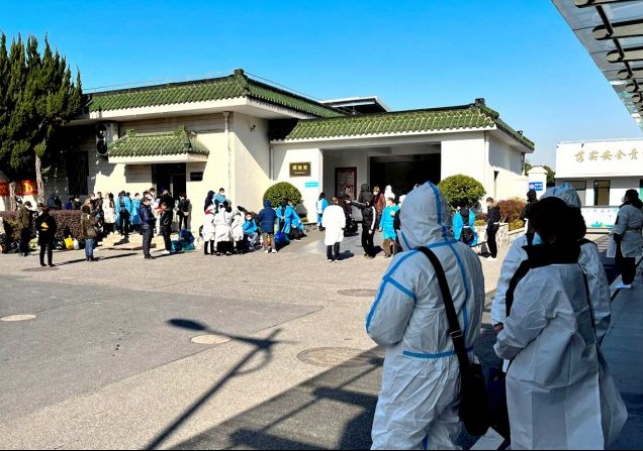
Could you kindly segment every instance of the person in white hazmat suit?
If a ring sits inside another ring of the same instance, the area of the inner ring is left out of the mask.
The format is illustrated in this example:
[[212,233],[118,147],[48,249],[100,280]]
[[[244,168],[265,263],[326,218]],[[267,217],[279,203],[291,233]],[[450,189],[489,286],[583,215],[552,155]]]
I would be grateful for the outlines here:
[[554,449],[582,450],[589,449],[604,449],[618,437],[627,418],[627,412],[599,348],[591,303],[584,273],[578,262],[581,255],[580,240],[587,230],[579,209],[570,207],[561,199],[552,197],[540,200],[532,209],[532,218],[535,230],[543,243],[526,247],[529,268],[511,288],[507,296],[514,299],[510,314],[505,319],[503,330],[499,333],[495,349],[498,357],[512,361],[506,376],[507,403],[511,430],[511,445],[513,450]]
[[433,267],[425,255],[414,249],[427,245],[436,255],[443,265],[471,358],[474,343],[480,334],[481,320],[485,298],[483,273],[478,257],[467,245],[456,241],[450,230],[451,220],[450,208],[443,195],[435,185],[428,183],[415,189],[407,196],[401,212],[401,229],[398,237],[405,252],[397,254],[383,279],[376,298],[366,318],[367,334],[386,350],[381,390],[374,418],[372,433],[373,449],[456,449],[454,442],[462,429],[458,413],[460,392],[459,365],[452,341],[447,332],[449,327],[440,287]]
[[[581,240],[581,252],[579,263],[587,277],[591,302],[594,309],[594,316],[598,343],[602,343],[603,339],[609,328],[611,316],[611,299],[609,283],[600,256],[599,250],[595,243],[587,240]],[[520,267],[527,259],[527,253],[525,248],[528,244],[527,236],[523,235],[513,242],[502,266],[500,277],[498,281],[496,293],[492,306],[492,323],[497,333],[501,331],[505,320],[507,307],[506,302],[506,296],[512,280],[516,275]],[[547,190],[541,198],[556,197],[562,199],[570,206],[580,209],[582,204],[577,192],[570,184],[567,183]],[[539,236],[536,241],[540,240]]]

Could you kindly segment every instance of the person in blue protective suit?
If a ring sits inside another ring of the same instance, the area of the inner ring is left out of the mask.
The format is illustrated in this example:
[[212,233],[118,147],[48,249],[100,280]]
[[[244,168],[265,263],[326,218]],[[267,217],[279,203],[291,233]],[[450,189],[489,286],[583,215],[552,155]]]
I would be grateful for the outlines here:
[[386,200],[387,204],[382,213],[379,225],[383,233],[383,249],[385,254],[385,258],[390,258],[394,253],[397,243],[396,244],[397,236],[397,232],[395,228],[395,220],[400,208],[395,202],[394,198],[391,197]]
[[484,278],[479,258],[468,246],[455,240],[450,230],[451,223],[450,208],[440,190],[430,182],[415,189],[407,196],[400,214],[401,226],[400,241],[404,251],[395,257],[383,279],[376,298],[366,318],[366,329],[369,336],[386,350],[381,389],[372,428],[373,449],[454,449],[454,442],[462,430],[457,408],[460,401],[460,373],[458,359],[450,336],[446,312],[435,270],[424,254],[415,249],[427,245],[438,257],[445,271],[467,347],[471,350],[480,333],[481,321],[485,301]]
[[136,193],[131,205],[130,220],[132,228],[136,231],[140,230],[141,220],[139,212],[141,204],[141,197],[140,193]]
[[[594,316],[597,338],[600,345],[609,328],[611,316],[611,296],[609,284],[598,248],[595,243],[588,240],[579,241],[581,252],[579,259],[579,263],[586,275],[589,288],[590,300],[594,310]],[[523,235],[513,242],[503,263],[495,297],[492,306],[492,323],[497,333],[502,330],[507,311],[506,297],[512,279],[516,274],[521,266],[528,258],[527,252],[525,248],[529,244],[527,235]],[[564,184],[547,190],[540,199],[555,197],[565,201],[569,206],[581,210],[581,200],[576,190],[569,183]],[[540,237],[534,235],[532,244],[540,244]]]
[[292,238],[291,235],[295,226],[298,217],[293,207],[289,205],[288,199],[284,199],[277,210],[277,216],[279,220],[279,230],[287,235]]
[[524,248],[529,257],[511,282],[506,303],[511,307],[495,346],[496,353],[500,358],[512,361],[506,376],[507,403],[511,432],[511,445],[514,450],[551,449],[579,450],[584,449],[606,449],[618,437],[627,418],[626,409],[599,347],[586,277],[579,263],[581,248],[579,242],[587,231],[580,210],[569,206],[560,198],[550,197],[541,200],[531,208],[530,216],[535,232],[533,244]]
[[464,243],[471,247],[477,246],[478,242],[478,237],[474,227],[475,219],[475,214],[472,209],[468,208],[464,202],[462,202],[458,205],[459,209],[453,216],[453,230],[455,239]]
[[323,214],[325,210],[329,205],[329,203],[326,197],[325,193],[321,193],[318,200],[316,204],[317,212],[318,228],[320,231],[324,231],[324,229],[322,225],[322,222]]

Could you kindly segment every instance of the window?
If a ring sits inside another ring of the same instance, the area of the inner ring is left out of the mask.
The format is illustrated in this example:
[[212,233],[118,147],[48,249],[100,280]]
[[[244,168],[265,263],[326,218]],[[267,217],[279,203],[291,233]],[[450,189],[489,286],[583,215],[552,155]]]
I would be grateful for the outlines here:
[[89,169],[88,152],[70,152],[67,157],[67,173],[69,193],[71,196],[76,195],[88,195],[89,191],[88,187]]
[[594,182],[594,206],[610,206],[610,193],[611,181],[607,180],[598,180]]
[[570,181],[568,182],[577,192],[580,198],[581,202],[581,206],[586,206],[586,198],[587,182],[583,180],[584,181]]

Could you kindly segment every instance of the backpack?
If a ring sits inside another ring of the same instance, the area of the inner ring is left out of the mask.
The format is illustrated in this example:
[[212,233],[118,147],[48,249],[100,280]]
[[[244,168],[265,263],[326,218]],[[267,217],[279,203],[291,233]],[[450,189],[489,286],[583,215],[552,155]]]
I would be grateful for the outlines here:
[[474,242],[475,238],[474,232],[470,226],[469,221],[469,211],[467,208],[466,213],[466,217],[461,210],[460,214],[463,220],[463,228],[461,234],[461,239],[465,244],[470,245]]

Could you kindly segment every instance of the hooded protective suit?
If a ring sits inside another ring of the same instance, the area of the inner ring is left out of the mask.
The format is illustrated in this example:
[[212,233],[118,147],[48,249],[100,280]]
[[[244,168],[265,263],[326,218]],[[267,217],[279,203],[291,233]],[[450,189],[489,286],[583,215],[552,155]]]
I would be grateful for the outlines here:
[[530,271],[517,283],[511,315],[505,319],[503,331],[499,334],[495,350],[499,357],[513,361],[507,373],[507,402],[511,428],[512,450],[541,449],[605,449],[619,434],[627,418],[627,412],[598,346],[584,275],[579,265],[580,248],[577,244],[574,250],[554,251],[552,246],[533,246],[528,249]]
[[635,258],[639,256],[643,245],[643,237],[641,233],[643,226],[643,212],[635,206],[627,204],[623,206],[619,211],[617,220],[612,233],[623,236],[621,243],[621,250],[623,257],[630,258]]
[[[594,316],[597,339],[600,345],[609,328],[611,316],[611,297],[608,279],[601,261],[599,251],[596,245],[590,242],[581,243],[581,252],[579,263],[587,277],[591,303],[594,309]],[[527,253],[524,247],[528,245],[527,236],[522,236],[513,242],[503,263],[495,297],[492,306],[492,325],[504,324],[506,313],[506,296],[511,281],[522,263],[528,259]],[[570,184],[566,183],[548,190],[541,198],[556,197],[561,199],[571,206],[581,209],[581,201],[576,190]]]
[[470,351],[479,334],[485,295],[483,274],[478,257],[465,245],[456,241],[450,232],[450,209],[442,194],[434,184],[426,183],[409,194],[401,211],[401,224],[400,239],[405,252],[398,254],[384,277],[373,305],[366,318],[366,327],[368,335],[386,350],[381,390],[373,424],[373,449],[454,449],[453,441],[459,436],[461,425],[457,410],[460,392],[459,367],[452,340],[447,333],[448,323],[441,293],[434,269],[425,256],[415,248],[426,245],[435,252],[444,267],[466,342]]
[[392,189],[392,186],[388,185],[385,189],[385,194],[384,192],[385,199],[391,199],[395,200],[396,198],[396,196]]

